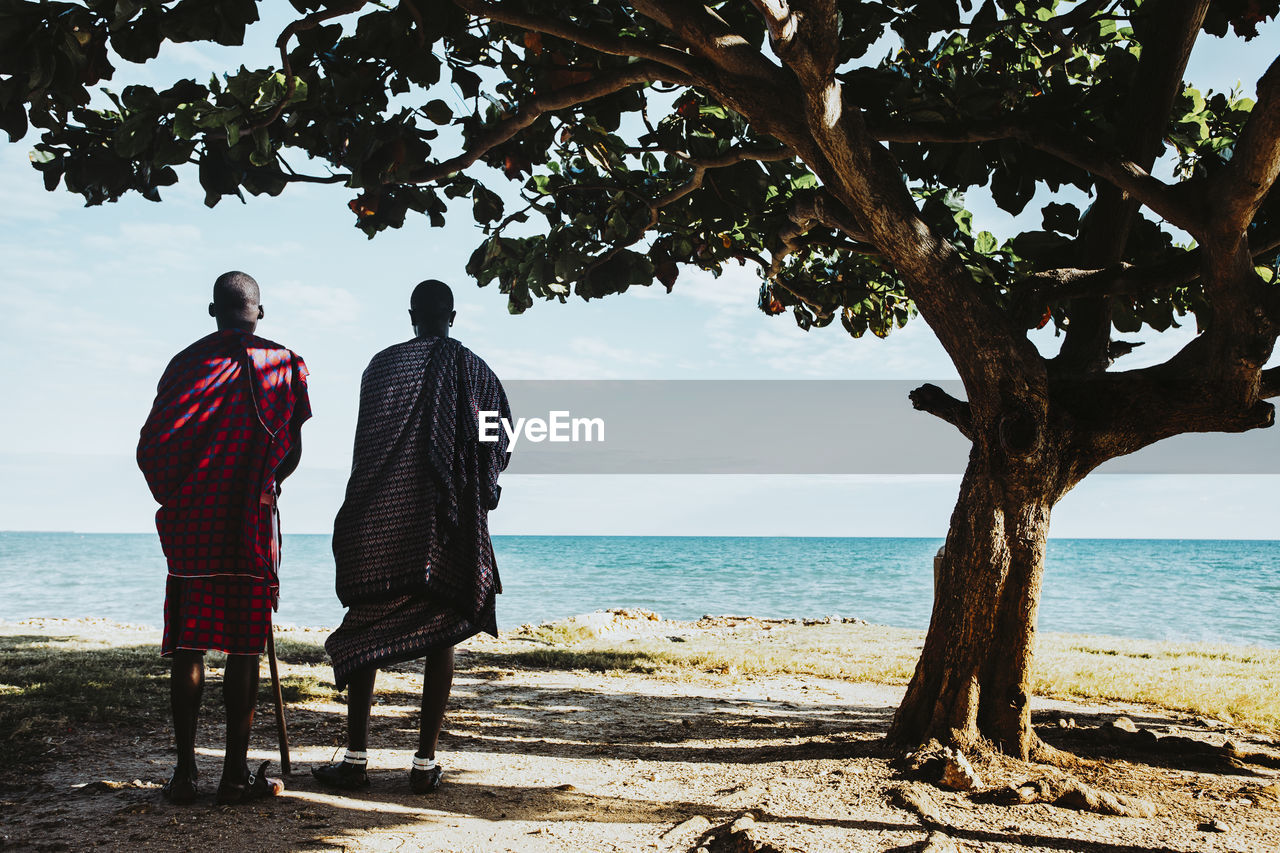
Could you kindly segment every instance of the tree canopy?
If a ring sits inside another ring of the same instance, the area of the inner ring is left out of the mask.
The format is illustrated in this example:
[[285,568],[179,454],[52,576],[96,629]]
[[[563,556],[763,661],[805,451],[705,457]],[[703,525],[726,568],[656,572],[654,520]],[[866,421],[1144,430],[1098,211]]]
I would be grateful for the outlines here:
[[[483,285],[496,281],[515,313],[541,300],[594,299],[656,282],[673,289],[686,266],[718,273],[729,263],[755,266],[762,277],[759,306],[767,314],[790,312],[803,329],[839,322],[852,335],[886,335],[919,312],[937,335],[965,383],[965,401],[924,385],[912,403],[956,426],[974,445],[939,573],[930,635],[893,730],[902,739],[989,737],[1024,756],[1033,750],[1026,688],[1050,508],[1096,465],[1182,431],[1239,431],[1273,425],[1280,368],[1265,369],[1280,331],[1280,196],[1280,60],[1257,81],[1255,100],[1183,82],[1197,38],[1253,39],[1280,11],[1280,0],[768,0],[699,3],[686,0],[478,0],[327,3],[291,0],[298,17],[278,32],[278,63],[155,88],[136,84],[99,95],[118,61],[147,63],[166,41],[238,44],[259,15],[255,0],[85,0],[79,3],[0,0],[0,126],[15,140],[37,133],[32,160],[50,190],[61,185],[96,205],[135,191],[151,199],[183,177],[197,177],[211,206],[229,195],[277,194],[298,181],[343,184],[356,225],[370,235],[406,224],[412,211],[438,227],[450,216],[471,216],[485,231],[466,269]],[[1163,331],[1192,315],[1199,334],[1166,363],[1134,371],[1109,369],[1134,345],[1116,337],[1145,327]],[[1014,215],[1039,205],[1039,226],[1002,240],[975,222],[964,196],[979,190]],[[1052,324],[1061,335],[1058,353],[1044,358],[1027,333]]]
[[[517,313],[537,299],[594,298],[656,281],[672,288],[683,264],[718,272],[726,262],[751,263],[763,276],[759,307],[770,315],[790,310],[804,329],[840,320],[849,333],[885,335],[915,313],[911,293],[863,217],[829,190],[822,174],[837,165],[813,149],[792,54],[816,51],[870,138],[885,143],[931,232],[954,247],[977,288],[1019,327],[1068,324],[1072,301],[1091,293],[1109,293],[1116,330],[1167,329],[1184,313],[1203,314],[1207,303],[1194,254],[1170,233],[1170,225],[1195,232],[1189,191],[1221,177],[1255,104],[1233,92],[1210,93],[1153,76],[1135,88],[1134,74],[1144,52],[1173,51],[1161,2],[963,2],[721,3],[687,9],[687,4],[595,2],[336,3],[292,2],[300,16],[279,34],[279,67],[233,69],[208,81],[181,80],[162,90],[136,84],[95,99],[93,88],[112,79],[114,61],[147,62],[165,41],[239,44],[259,13],[253,0],[54,3],[4,1],[0,9],[0,125],[16,141],[33,125],[40,136],[31,159],[50,189],[60,182],[95,205],[134,191],[154,200],[192,164],[211,206],[227,195],[277,194],[292,182],[317,180],[348,185],[356,224],[371,236],[419,212],[438,227],[463,198],[488,235],[467,268],[482,284],[496,280]],[[1020,213],[1041,188],[1076,187],[1094,198],[1118,190],[1144,203],[1123,251],[1103,269],[1081,270],[1075,262],[1088,209],[1051,199],[1042,206],[1042,227],[1003,241],[975,226],[963,193],[986,186],[1001,209]],[[1198,29],[1253,38],[1258,24],[1277,13],[1277,0],[1210,2]],[[1276,237],[1273,204],[1255,215],[1250,238],[1261,264],[1274,264]],[[1164,148],[1177,155],[1178,185],[1152,178],[1149,161]],[[470,167],[490,165],[519,185],[519,205],[509,209],[490,174]],[[1142,133],[1126,132],[1138,110]]]

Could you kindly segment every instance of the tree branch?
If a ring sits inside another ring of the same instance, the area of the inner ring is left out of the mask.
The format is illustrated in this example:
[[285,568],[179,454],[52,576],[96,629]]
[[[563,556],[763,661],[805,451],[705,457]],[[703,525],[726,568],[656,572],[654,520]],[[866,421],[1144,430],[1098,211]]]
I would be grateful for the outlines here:
[[337,173],[326,176],[317,176],[295,173],[285,174],[283,179],[290,183],[309,183],[326,184],[345,183],[350,179],[350,175]]
[[[1161,0],[1137,10],[1131,24],[1142,46],[1117,123],[1118,152],[1147,174],[1153,168],[1176,96],[1182,91],[1182,77],[1211,0]],[[1138,213],[1138,202],[1145,204],[1172,223],[1195,235],[1202,243],[1208,223],[1196,184],[1183,185],[1179,193],[1192,196],[1186,203],[1161,207],[1152,203],[1163,194],[1159,187],[1152,187],[1152,195],[1137,194],[1111,176],[1111,186],[1099,187],[1098,197],[1081,224],[1079,244],[1083,266],[1100,267],[1112,266],[1123,259]],[[1055,374],[1092,373],[1107,370],[1112,326],[1112,307],[1108,299],[1085,298],[1075,301],[1065,339],[1052,365]]]
[[952,396],[938,386],[927,383],[910,392],[909,397],[914,409],[934,415],[953,425],[967,438],[974,440],[971,408],[969,404]]
[[567,86],[544,95],[538,95],[519,105],[515,114],[486,127],[473,139],[462,153],[452,158],[430,166],[410,177],[410,183],[426,183],[433,182],[470,167],[486,153],[530,126],[544,114],[577,105],[621,90],[631,86],[645,84],[658,80],[688,84],[692,82],[681,73],[649,62],[639,62],[611,74],[602,74],[584,83]]
[[324,21],[355,12],[365,5],[368,0],[355,0],[345,5],[332,9],[315,12],[291,23],[281,32],[276,41],[276,46],[280,52],[281,68],[286,80],[286,88],[282,97],[267,117],[250,127],[250,132],[267,127],[279,118],[295,93],[297,80],[292,73],[291,65],[288,54],[288,43],[293,36],[300,32],[314,28]]
[[846,210],[844,206],[827,192],[823,192],[812,197],[808,205],[803,212],[808,216],[860,243],[872,243],[872,239],[866,226]]
[[972,406],[993,409],[1002,404],[989,377],[1000,372],[1009,382],[1031,392],[1044,383],[1044,363],[1033,346],[986,290],[979,287],[965,266],[956,247],[925,224],[898,164],[886,148],[872,138],[856,100],[846,93],[844,83],[835,79],[818,91],[803,90],[804,121],[818,150],[815,160],[804,159],[823,181],[828,191],[864,225],[866,235],[901,277],[908,293],[958,367]]
[[782,269],[783,261],[801,247],[801,238],[814,227],[823,223],[815,214],[813,201],[796,199],[787,213],[792,224],[781,229],[777,235],[782,247],[778,251],[771,253],[771,261],[766,272],[767,277],[772,280],[777,278]]
[[797,76],[807,86],[823,86],[835,71],[838,22],[838,15],[835,4],[826,0],[751,0],[751,4],[762,17],[769,32],[772,50]]
[[793,74],[787,74],[726,22],[718,13],[701,3],[689,3],[684,0],[637,0],[632,5],[640,12],[668,29],[693,52],[714,66],[716,73],[700,82],[725,105],[748,117],[754,129],[779,141],[830,184],[833,171],[808,124],[804,112],[804,94]]
[[[1023,278],[1012,290],[1015,302],[1014,314],[1026,318],[1033,309],[1038,315],[1044,304],[1085,297],[1099,297],[1119,295],[1142,295],[1195,282],[1202,275],[1203,248],[1195,248],[1168,260],[1140,267],[1122,262],[1107,268],[1091,269],[1064,268],[1041,271]],[[1280,223],[1255,230],[1251,236],[1250,253],[1255,258],[1280,247]]]
[[1280,58],[1277,58],[1259,80],[1257,88],[1258,99],[1236,143],[1232,157],[1219,184],[1214,190],[1214,231],[1228,238],[1245,230],[1280,174]]
[[1194,234],[1203,233],[1204,222],[1185,198],[1181,190],[1154,177],[1143,167],[1128,157],[1104,151],[1088,137],[1072,131],[1002,121],[998,122],[948,123],[931,123],[889,122],[870,125],[869,131],[878,141],[903,143],[918,142],[967,143],[1013,139],[1055,157],[1110,183],[1176,226]]
[[[871,244],[871,237],[844,212],[833,208],[839,207],[838,202],[823,190],[794,200],[787,214],[793,225],[780,230],[778,237],[782,245],[781,250],[773,254],[766,274],[771,279],[776,279],[786,258],[807,244],[800,239],[815,227],[825,226],[856,241],[843,249],[855,251],[857,243]],[[865,247],[867,254],[878,254],[871,245]]]
[[788,148],[772,147],[768,148],[744,148],[732,149],[716,157],[696,158],[684,152],[667,150],[662,148],[645,148],[629,149],[627,153],[651,153],[660,151],[675,157],[693,166],[701,166],[705,168],[718,168],[749,160],[761,162],[775,162],[792,158],[796,155]]
[[1261,372],[1261,381],[1259,393],[1259,399],[1267,399],[1280,396],[1280,367],[1274,367]]
[[589,277],[593,272],[601,267],[625,249],[642,239],[646,233],[656,225],[662,209],[687,196],[701,187],[707,171],[707,167],[695,166],[693,174],[685,183],[650,201],[645,202],[650,210],[650,215],[645,225],[634,233],[629,239],[617,243],[590,263],[584,271],[583,278]]
[[523,29],[554,36],[608,55],[646,59],[680,71],[690,77],[697,78],[708,75],[709,69],[687,53],[663,45],[647,43],[637,39],[620,37],[591,31],[564,23],[550,16],[527,14],[509,7],[515,4],[492,3],[487,0],[453,0],[457,6],[470,14]]
[[633,4],[638,11],[665,27],[690,49],[723,73],[715,83],[722,85],[737,85],[746,88],[765,86],[768,91],[777,92],[779,68],[764,57],[754,46],[738,33],[715,11],[701,3],[690,3],[685,0],[637,0]]
[[615,244],[606,252],[593,261],[587,268],[586,274],[590,274],[626,248],[636,243],[657,224],[662,209],[687,196],[701,187],[707,172],[712,169],[724,167],[748,160],[784,159],[777,149],[761,149],[742,148],[726,152],[718,157],[698,159],[681,157],[693,167],[693,174],[685,183],[650,201],[643,202],[650,208],[650,216],[644,227],[640,229],[628,240]]
[[751,4],[763,18],[769,32],[771,44],[776,53],[784,52],[790,47],[799,27],[799,18],[792,11],[787,0],[751,0]]

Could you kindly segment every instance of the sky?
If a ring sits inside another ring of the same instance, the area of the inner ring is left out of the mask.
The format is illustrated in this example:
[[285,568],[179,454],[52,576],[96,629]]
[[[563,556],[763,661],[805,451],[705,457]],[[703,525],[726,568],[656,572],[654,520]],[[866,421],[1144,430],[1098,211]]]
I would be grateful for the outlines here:
[[[163,366],[173,354],[214,329],[205,309],[214,277],[229,269],[245,269],[261,283],[266,314],[258,333],[287,345],[307,359],[315,418],[306,426],[302,467],[286,485],[282,505],[286,533],[327,533],[341,500],[351,454],[360,375],[373,353],[411,336],[406,310],[413,283],[430,276],[452,283],[459,313],[453,334],[485,359],[502,379],[955,379],[955,370],[923,320],[884,339],[850,339],[838,325],[803,333],[787,315],[770,319],[754,308],[759,281],[752,270],[731,268],[719,279],[685,269],[670,296],[659,285],[589,303],[537,304],[522,316],[510,316],[496,287],[477,288],[462,269],[482,235],[462,208],[437,230],[420,218],[370,241],[353,226],[342,187],[297,185],[277,199],[227,200],[208,210],[192,171],[157,204],[135,197],[92,209],[64,190],[48,194],[26,160],[34,135],[14,144],[0,144],[0,378],[0,530],[152,531],[155,507],[132,457]],[[498,534],[944,536],[958,489],[959,475],[509,475],[491,525]],[[1277,538],[1274,513],[1279,475],[1118,475],[1090,476],[1054,510],[1054,537]],[[1273,24],[1249,45],[1203,38],[1188,78],[1219,91],[1240,82],[1247,92],[1274,55],[1279,29]],[[266,23],[243,49],[171,45],[156,65],[128,70],[134,80],[164,82],[259,62],[279,28]],[[1154,336],[1121,366],[1138,367],[1164,360],[1187,341],[1190,329]],[[972,202],[978,227],[1007,234],[1019,224],[981,200]]]

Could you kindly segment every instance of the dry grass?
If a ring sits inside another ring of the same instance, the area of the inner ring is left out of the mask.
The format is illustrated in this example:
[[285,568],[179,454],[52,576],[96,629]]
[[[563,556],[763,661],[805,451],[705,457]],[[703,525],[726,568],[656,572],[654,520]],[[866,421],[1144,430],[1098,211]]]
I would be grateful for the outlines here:
[[1048,696],[1143,703],[1208,716],[1228,716],[1238,725],[1280,733],[1280,650],[1208,644],[1183,644],[1089,636],[1049,635],[1042,639],[1037,653],[1035,693]]
[[[701,633],[670,626],[673,635],[634,638],[597,636],[574,625],[570,640],[559,625],[538,627],[524,636],[539,645],[508,658],[512,664],[538,667],[649,672],[685,681],[705,673],[735,676],[786,674],[903,685],[912,675],[924,633],[870,625],[776,625],[764,632],[755,627]],[[1042,634],[1037,651],[1034,693],[1047,697],[1147,704],[1200,715],[1231,718],[1239,726],[1280,733],[1280,650],[1205,644],[1185,644],[1086,636]]]
[[[124,644],[73,634],[43,635],[30,633],[0,636],[0,761],[12,764],[32,763],[49,751],[46,738],[70,734],[85,726],[118,724],[123,719],[134,725],[167,725],[169,665],[153,643]],[[334,695],[318,676],[328,675],[327,665],[322,672],[287,675],[280,680],[286,703],[300,703]],[[211,652],[206,659],[206,686],[203,699],[203,714],[215,720],[222,714],[219,684],[226,656]],[[302,643],[281,644],[281,660],[292,660],[285,651],[297,655],[298,661],[323,660],[323,651]],[[259,705],[269,707],[272,700],[264,665]]]
[[[729,680],[779,674],[904,685],[912,673],[922,640],[921,632],[857,624],[814,625],[778,624],[697,629],[680,623],[648,623],[642,636],[620,632],[603,636],[580,625],[551,624],[513,634],[499,641],[481,639],[471,644],[471,665],[647,673],[680,681]],[[112,725],[124,720],[167,726],[168,668],[152,641],[141,639],[93,639],[69,630],[35,631],[0,636],[0,760],[21,763],[36,761],[47,750],[46,737],[85,725]],[[1280,650],[1045,634],[1039,643],[1035,693],[1058,698],[1139,703],[1208,716],[1228,716],[1240,727],[1280,733]],[[282,682],[287,702],[295,704],[334,698],[321,632],[306,631],[280,637],[277,652],[288,668]],[[210,654],[207,663],[206,714],[220,714],[220,655]],[[269,708],[265,676],[261,703]]]

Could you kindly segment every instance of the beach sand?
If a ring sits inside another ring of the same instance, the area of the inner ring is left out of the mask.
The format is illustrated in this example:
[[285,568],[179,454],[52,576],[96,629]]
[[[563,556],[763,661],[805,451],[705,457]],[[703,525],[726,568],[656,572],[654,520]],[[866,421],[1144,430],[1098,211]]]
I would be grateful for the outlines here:
[[[173,763],[161,667],[153,664],[156,631],[87,620],[38,620],[0,625],[3,653],[41,651],[87,673],[99,656],[126,650],[151,667],[148,699],[128,712],[87,713],[11,727],[0,777],[0,849],[65,850],[552,851],[885,851],[889,850],[1256,851],[1280,849],[1280,746],[1273,732],[1147,705],[1036,699],[1035,718],[1043,738],[1081,758],[1070,774],[1097,789],[1144,800],[1155,808],[1153,817],[1112,817],[1044,803],[1012,806],[989,803],[981,792],[1066,773],[1055,767],[975,756],[979,792],[954,792],[910,777],[882,739],[904,684],[856,681],[794,671],[802,660],[823,661],[833,637],[881,635],[903,641],[907,659],[918,635],[854,623],[800,624],[726,618],[676,624],[630,613],[601,615],[469,641],[460,651],[453,698],[440,745],[446,783],[435,795],[415,797],[407,787],[421,674],[414,663],[380,675],[370,758],[371,789],[352,796],[322,791],[308,769],[341,756],[346,714],[318,645],[325,634],[314,630],[279,631],[283,677],[294,699],[288,709],[294,768],[283,797],[232,809],[212,804],[220,767],[219,673],[211,656],[200,750],[202,799],[187,808],[165,804],[159,790]],[[1157,736],[1182,735],[1213,748],[1231,739],[1250,762],[1143,752],[1104,736],[1121,716]],[[250,758],[278,762],[271,705],[260,703]],[[755,671],[736,663],[770,655],[776,664]],[[20,700],[23,687],[0,686],[0,703]],[[658,648],[674,649],[698,665],[674,665]]]

